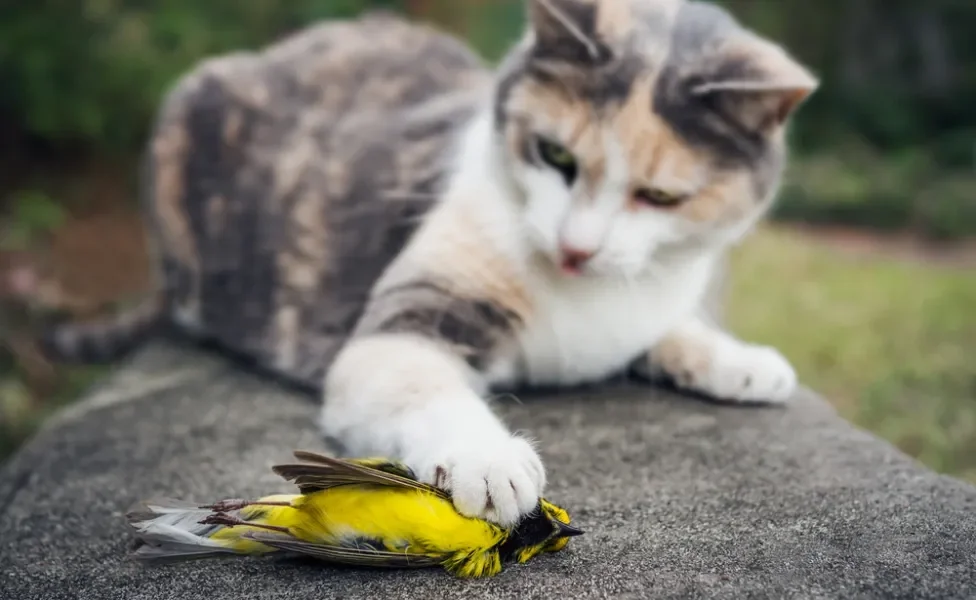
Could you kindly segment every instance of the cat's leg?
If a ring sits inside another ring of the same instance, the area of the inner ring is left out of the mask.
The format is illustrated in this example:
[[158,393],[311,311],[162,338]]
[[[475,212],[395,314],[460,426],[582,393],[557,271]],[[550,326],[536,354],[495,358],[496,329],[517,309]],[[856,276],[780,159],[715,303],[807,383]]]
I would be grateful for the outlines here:
[[[437,485],[451,492],[459,512],[508,525],[535,507],[547,480],[542,462],[529,440],[512,433],[482,398],[483,389],[478,372],[464,359],[457,345],[464,346],[462,331],[466,326],[470,342],[476,329],[488,327],[488,321],[478,321],[476,315],[484,315],[484,311],[458,311],[456,298],[453,315],[442,308],[440,325],[431,328],[423,325],[424,306],[416,304],[403,315],[411,321],[400,325],[397,331],[375,331],[352,339],[336,359],[326,376],[321,426],[327,436],[339,442],[346,454],[357,456],[383,456],[399,459],[409,465],[423,482]],[[462,328],[443,327],[450,320],[463,321]],[[377,319],[390,324],[396,319]]]
[[638,370],[652,378],[666,378],[680,388],[706,395],[714,399],[733,402],[753,402],[784,403],[791,399],[797,387],[797,375],[788,360],[775,348],[747,343],[736,338],[700,317],[692,317],[675,328],[652,348]]

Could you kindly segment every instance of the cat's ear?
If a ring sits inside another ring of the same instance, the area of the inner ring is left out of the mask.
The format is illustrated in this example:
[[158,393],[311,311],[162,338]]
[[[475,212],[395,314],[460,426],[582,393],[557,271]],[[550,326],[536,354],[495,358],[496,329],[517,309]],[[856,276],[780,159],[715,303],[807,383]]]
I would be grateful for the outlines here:
[[819,86],[819,81],[809,70],[776,44],[756,37],[749,37],[726,47],[716,59],[705,80],[692,88],[692,94],[704,98],[709,98],[721,106],[723,113],[736,121],[747,130],[762,133],[769,133],[784,125]]
[[583,62],[598,62],[606,58],[607,48],[597,40],[597,0],[526,0],[530,27],[535,37],[536,55],[541,58],[576,60]]

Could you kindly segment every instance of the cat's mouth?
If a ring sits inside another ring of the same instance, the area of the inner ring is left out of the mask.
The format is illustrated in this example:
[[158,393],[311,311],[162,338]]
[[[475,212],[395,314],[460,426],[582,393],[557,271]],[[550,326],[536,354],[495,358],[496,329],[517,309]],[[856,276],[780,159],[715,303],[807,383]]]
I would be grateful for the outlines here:
[[581,261],[574,257],[565,256],[561,258],[560,269],[564,274],[571,276],[580,276],[585,272],[586,261]]
[[579,250],[574,248],[560,247],[558,262],[560,269],[564,274],[572,276],[579,276],[585,274],[589,270],[589,264],[594,254],[593,252]]
[[537,255],[540,262],[540,266],[549,271],[562,277],[573,278],[582,278],[587,276],[593,274],[593,268],[584,261],[580,261],[573,258],[564,256],[557,252],[548,252],[542,251]]

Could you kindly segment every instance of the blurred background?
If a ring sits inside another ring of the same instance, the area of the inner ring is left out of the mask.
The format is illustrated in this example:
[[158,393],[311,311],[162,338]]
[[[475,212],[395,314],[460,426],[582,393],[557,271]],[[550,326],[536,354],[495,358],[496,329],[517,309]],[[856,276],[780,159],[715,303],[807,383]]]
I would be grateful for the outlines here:
[[[805,384],[824,394],[845,417],[887,439],[934,469],[976,481],[976,112],[976,2],[969,0],[726,0],[741,21],[785,45],[818,73],[824,85],[801,111],[792,131],[793,164],[773,218],[735,252],[728,313],[731,329],[750,340],[778,345],[796,365]],[[81,317],[147,290],[147,258],[136,198],[136,168],[158,101],[173,79],[210,54],[264,45],[316,20],[354,15],[363,9],[381,7],[402,11],[462,35],[493,61],[520,34],[523,18],[520,0],[36,0],[4,3],[0,11],[0,271],[9,275],[0,286],[0,460],[18,446],[52,411],[73,399],[106,369],[50,365],[33,349],[31,335],[40,319],[59,313]],[[27,306],[13,298],[20,277],[38,277],[40,298]]]

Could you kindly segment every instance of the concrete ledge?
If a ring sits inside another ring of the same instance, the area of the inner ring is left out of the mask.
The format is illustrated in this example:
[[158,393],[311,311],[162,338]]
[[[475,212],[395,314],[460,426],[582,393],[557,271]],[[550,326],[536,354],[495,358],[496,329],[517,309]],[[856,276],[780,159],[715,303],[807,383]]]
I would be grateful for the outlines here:
[[316,563],[243,558],[147,567],[126,560],[130,538],[121,514],[134,500],[152,494],[203,500],[291,489],[268,470],[297,447],[324,449],[314,425],[316,402],[240,372],[214,356],[158,345],[147,348],[78,406],[36,437],[0,470],[0,597],[20,600],[94,598],[318,600],[324,598],[511,598],[818,597],[972,598],[976,593],[976,488],[924,469],[883,442],[846,424],[819,398],[805,393],[788,409],[723,407],[636,386],[526,399],[503,408],[508,421],[539,436],[551,476],[549,496],[566,505],[587,533],[563,552],[479,583],[458,581],[439,571],[408,572],[338,570]]

